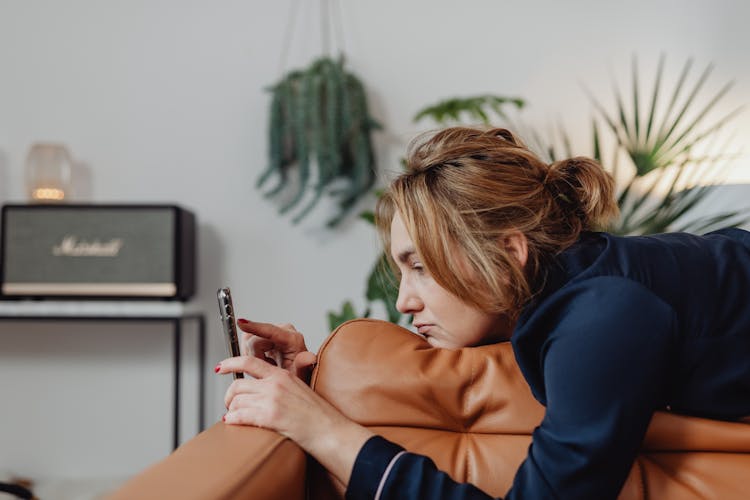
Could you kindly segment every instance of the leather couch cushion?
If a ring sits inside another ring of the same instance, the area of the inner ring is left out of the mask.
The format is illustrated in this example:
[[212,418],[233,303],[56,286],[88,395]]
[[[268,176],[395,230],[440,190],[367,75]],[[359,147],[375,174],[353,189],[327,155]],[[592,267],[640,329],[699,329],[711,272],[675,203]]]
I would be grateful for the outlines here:
[[[541,421],[545,410],[533,397],[517,365],[509,342],[455,350],[435,349],[419,336],[399,326],[378,320],[358,319],[344,324],[327,339],[318,354],[318,363],[312,381],[313,388],[347,416],[411,451],[429,456],[457,481],[474,483],[489,493],[500,497],[510,488],[515,472],[527,453],[532,431]],[[726,477],[726,473],[717,474],[711,462],[720,463],[723,471],[750,469],[750,424],[721,422],[656,412],[643,445],[644,451],[634,465],[620,498],[647,498],[647,490],[654,491],[653,498],[660,498],[659,493],[671,492],[671,498],[687,498],[699,491],[717,491],[714,477]],[[343,495],[343,486],[335,484],[321,469],[310,478],[312,499]],[[734,491],[731,481],[723,480],[725,491]]]
[[[440,468],[459,481],[476,483],[496,496],[508,490],[516,470],[525,456],[530,440],[530,434],[542,419],[544,409],[533,397],[515,361],[510,344],[506,343],[457,350],[435,349],[419,336],[401,327],[381,321],[362,319],[346,323],[330,336],[319,352],[317,368],[312,381],[313,388],[350,418],[412,451],[430,456]],[[313,481],[318,491],[313,498],[323,498],[320,481]]]

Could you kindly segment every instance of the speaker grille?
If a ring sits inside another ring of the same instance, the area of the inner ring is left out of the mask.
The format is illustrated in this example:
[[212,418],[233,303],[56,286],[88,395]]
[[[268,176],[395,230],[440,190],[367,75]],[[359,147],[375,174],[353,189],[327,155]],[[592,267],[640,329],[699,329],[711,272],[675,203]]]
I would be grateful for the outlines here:
[[180,217],[181,210],[173,206],[112,206],[82,205],[60,206],[9,205],[3,208],[3,222],[2,293],[7,295],[58,296],[115,296],[172,297],[179,294],[180,276],[175,275],[184,268],[192,272],[193,249],[182,247],[194,245],[190,227],[190,245],[179,244],[178,225],[193,221],[192,217]]

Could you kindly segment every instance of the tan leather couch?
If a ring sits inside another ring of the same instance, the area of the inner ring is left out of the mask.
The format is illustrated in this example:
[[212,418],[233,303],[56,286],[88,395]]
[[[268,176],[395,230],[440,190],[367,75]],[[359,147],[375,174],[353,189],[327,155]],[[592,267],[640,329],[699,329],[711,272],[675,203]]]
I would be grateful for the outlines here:
[[[355,320],[339,327],[321,347],[311,386],[343,413],[411,451],[427,455],[457,480],[472,482],[493,495],[502,496],[511,485],[514,473],[526,454],[532,431],[542,418],[543,408],[534,400],[516,364],[509,343],[450,351],[430,348],[421,338],[399,327],[377,320]],[[173,454],[132,479],[110,498],[117,499],[179,498],[184,499],[304,499],[307,493],[311,499],[342,498],[343,488],[290,441],[273,432],[257,428],[229,426],[218,423],[177,449]],[[659,412],[654,416],[638,458],[621,493],[620,499],[731,499],[750,498],[750,486],[746,486],[746,476],[750,475],[750,424],[721,422]]]

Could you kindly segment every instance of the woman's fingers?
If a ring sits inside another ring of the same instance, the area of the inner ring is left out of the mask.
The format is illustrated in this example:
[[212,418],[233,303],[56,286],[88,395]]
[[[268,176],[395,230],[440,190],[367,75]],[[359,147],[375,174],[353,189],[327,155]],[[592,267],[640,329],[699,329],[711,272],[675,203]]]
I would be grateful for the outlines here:
[[274,372],[272,371],[277,369],[266,362],[257,358],[248,356],[239,356],[237,357],[227,358],[217,365],[216,373],[222,374],[240,372],[247,373],[256,378],[265,378]]
[[242,331],[270,341],[280,352],[297,354],[296,353],[307,350],[305,345],[304,338],[291,324],[272,325],[274,324],[254,322],[244,319],[239,319],[237,323],[239,327]]
[[257,391],[257,380],[247,379],[240,379],[233,381],[225,393],[224,402],[226,408],[229,408],[234,400],[242,395],[247,395]]
[[307,351],[303,335],[291,324],[287,323],[276,325],[251,321],[244,319],[240,319],[236,322],[242,332],[241,345],[242,355],[251,356],[270,364],[288,370],[304,381],[309,382],[312,369],[315,362],[315,355]]
[[299,332],[292,324],[288,323],[284,323],[280,324],[276,324],[275,326],[291,333],[299,333]]
[[248,336],[243,340],[246,355],[251,355],[262,360],[264,358],[264,354],[269,351],[274,350],[276,346],[269,340],[250,334],[243,334]]
[[285,370],[277,368],[255,358],[246,358],[253,363],[261,365],[265,367],[269,370],[269,375],[276,375],[271,378],[256,377],[255,379],[248,379],[246,378],[234,380],[227,389],[224,400],[225,407],[229,408],[233,400],[240,395],[244,394],[247,395],[269,394],[274,391],[279,392],[280,387],[287,384],[285,379],[292,380],[294,376]]
[[276,366],[281,366],[283,358],[280,352],[271,341],[248,333],[243,333],[243,339],[241,352],[245,355],[252,356]]
[[[232,382],[225,396],[226,413],[223,419],[226,424],[235,425],[251,425],[270,429],[294,440],[302,445],[314,443],[321,434],[348,422],[344,416],[290,371],[273,367],[255,358],[245,358],[244,362],[236,358],[231,358],[222,363],[224,370],[243,368],[257,369],[268,374],[264,379],[243,379]],[[313,358],[305,356],[300,361],[299,369],[308,368]]]
[[244,319],[240,319],[237,323],[240,329],[245,332],[261,337],[268,340],[277,345],[285,346],[290,342],[293,335],[293,332],[275,325],[268,323],[255,322]]
[[313,369],[317,360],[317,357],[313,352],[306,351],[298,354],[293,361],[293,371],[296,376],[307,383],[309,383]]
[[267,419],[265,417],[267,410],[264,406],[261,399],[257,394],[243,394],[241,393],[236,395],[227,406],[227,411],[222,420],[228,424],[251,425],[264,427]]
[[230,412],[235,411],[241,408],[252,408],[257,409],[259,405],[255,394],[245,393],[238,393],[225,405],[229,413]]
[[257,422],[257,413],[248,408],[239,408],[233,411],[229,411],[223,416],[222,420],[227,424],[240,425],[253,425],[258,427],[262,427]]

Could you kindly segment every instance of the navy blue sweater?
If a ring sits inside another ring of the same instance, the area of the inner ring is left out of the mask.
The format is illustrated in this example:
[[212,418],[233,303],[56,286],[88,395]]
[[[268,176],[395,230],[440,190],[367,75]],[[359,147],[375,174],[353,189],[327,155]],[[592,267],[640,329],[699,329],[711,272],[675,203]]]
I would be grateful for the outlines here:
[[[541,292],[524,308],[511,338],[516,358],[534,396],[546,407],[544,419],[534,432],[528,455],[518,470],[506,499],[576,498],[585,499],[616,498],[633,463],[654,410],[665,409],[702,417],[731,420],[750,415],[750,232],[728,228],[702,237],[685,234],[671,234],[622,238],[603,233],[584,233],[578,242],[551,262]],[[456,483],[427,457],[402,452],[402,448],[378,436],[367,441],[357,456],[347,492],[347,499],[420,499],[483,499],[491,497],[470,484]]]

